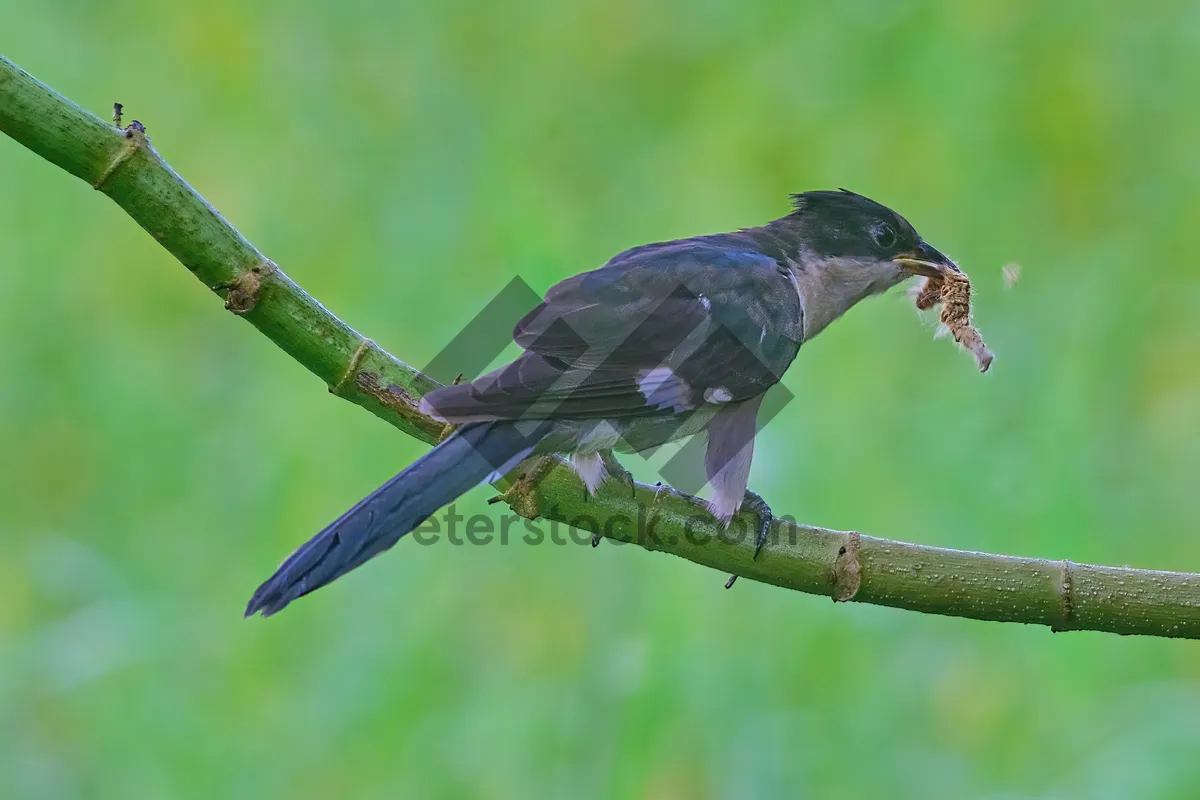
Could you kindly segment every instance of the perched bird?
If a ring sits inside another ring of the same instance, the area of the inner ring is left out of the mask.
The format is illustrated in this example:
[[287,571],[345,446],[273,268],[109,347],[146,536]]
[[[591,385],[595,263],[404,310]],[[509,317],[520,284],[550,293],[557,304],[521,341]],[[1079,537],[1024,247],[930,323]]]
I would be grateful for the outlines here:
[[421,411],[458,427],[454,433],[301,546],[254,594],[245,613],[270,615],[387,550],[425,519],[473,487],[505,475],[530,456],[563,454],[592,493],[617,466],[611,450],[642,451],[691,434],[707,434],[705,468],[713,494],[707,508],[726,526],[743,506],[759,514],[759,549],[772,519],[768,505],[747,489],[758,410],[765,392],[779,381],[803,345],[862,299],[885,291],[915,274],[932,275],[958,268],[894,211],[861,195],[841,190],[794,194],[792,212],[761,227],[639,246],[618,254],[600,268],[560,281],[515,327],[514,340],[525,352],[509,365],[470,382],[441,388],[422,398]]

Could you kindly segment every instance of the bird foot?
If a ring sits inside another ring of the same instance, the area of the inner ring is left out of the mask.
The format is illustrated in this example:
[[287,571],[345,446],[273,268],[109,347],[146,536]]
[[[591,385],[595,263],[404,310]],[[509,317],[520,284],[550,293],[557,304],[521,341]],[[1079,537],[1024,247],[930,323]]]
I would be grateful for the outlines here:
[[[760,553],[769,538],[770,530],[774,517],[771,508],[761,496],[750,490],[746,490],[741,510],[755,513],[758,517],[758,523],[753,560],[757,560]],[[726,589],[732,588],[737,579],[738,575],[732,574],[724,585]]]

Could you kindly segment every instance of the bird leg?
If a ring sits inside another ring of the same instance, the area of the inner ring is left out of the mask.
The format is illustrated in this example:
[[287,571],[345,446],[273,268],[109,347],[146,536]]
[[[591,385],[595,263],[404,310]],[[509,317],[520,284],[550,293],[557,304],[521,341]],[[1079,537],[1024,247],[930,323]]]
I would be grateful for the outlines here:
[[[756,560],[769,537],[771,527],[774,517],[772,510],[763,498],[747,488],[743,501],[742,510],[748,510],[758,515],[758,525],[755,543],[755,548],[752,560]],[[730,589],[737,579],[738,575],[731,575],[725,585],[726,589]]]

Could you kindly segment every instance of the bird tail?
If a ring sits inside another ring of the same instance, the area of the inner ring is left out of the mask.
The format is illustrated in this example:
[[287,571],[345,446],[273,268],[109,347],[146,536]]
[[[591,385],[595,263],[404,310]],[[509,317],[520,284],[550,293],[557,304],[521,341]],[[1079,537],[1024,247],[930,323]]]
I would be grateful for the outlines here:
[[325,585],[393,546],[399,539],[422,523],[426,518],[473,487],[507,473],[536,450],[539,436],[527,437],[511,422],[485,422],[466,425],[371,494],[295,551],[253,595],[245,612],[247,617],[260,612],[265,617],[276,613],[294,600]]

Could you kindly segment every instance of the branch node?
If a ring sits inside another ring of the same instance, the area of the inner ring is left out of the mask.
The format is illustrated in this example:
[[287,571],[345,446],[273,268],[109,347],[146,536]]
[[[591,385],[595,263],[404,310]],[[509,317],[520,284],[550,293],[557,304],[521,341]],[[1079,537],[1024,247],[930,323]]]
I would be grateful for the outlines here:
[[537,519],[539,515],[537,497],[537,491],[541,482],[561,460],[553,454],[542,454],[526,461],[524,467],[515,480],[502,494],[489,500],[488,503],[505,502],[519,516],[532,520]]
[[[111,161],[92,185],[95,190],[101,190],[106,183],[117,170],[126,163],[135,152],[144,146],[148,146],[149,142],[143,124],[134,119],[124,130],[125,144],[115,155]],[[120,110],[120,104],[114,104],[114,117],[119,120]]]
[[329,386],[329,393],[340,396],[343,388],[346,383],[358,370],[367,352],[374,346],[374,342],[369,338],[363,338],[352,355],[345,369],[337,382]]
[[1059,583],[1059,592],[1061,601],[1062,615],[1060,624],[1050,626],[1053,633],[1063,632],[1073,629],[1074,611],[1074,563],[1068,559],[1063,559]]
[[225,302],[225,308],[235,314],[244,315],[253,310],[257,305],[260,299],[262,284],[263,279],[274,271],[277,267],[269,260],[264,260],[250,269],[236,276],[232,282],[220,287],[228,290]]
[[855,597],[861,585],[861,564],[859,556],[860,536],[859,532],[851,531],[846,534],[845,542],[839,549],[831,571],[831,582],[833,586],[831,597],[834,602],[848,602]]

